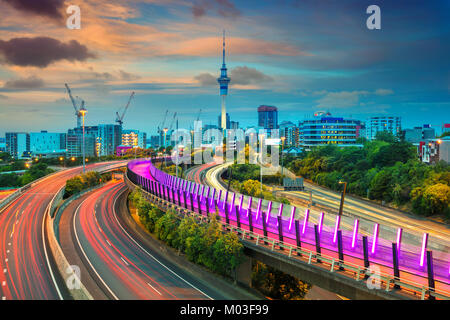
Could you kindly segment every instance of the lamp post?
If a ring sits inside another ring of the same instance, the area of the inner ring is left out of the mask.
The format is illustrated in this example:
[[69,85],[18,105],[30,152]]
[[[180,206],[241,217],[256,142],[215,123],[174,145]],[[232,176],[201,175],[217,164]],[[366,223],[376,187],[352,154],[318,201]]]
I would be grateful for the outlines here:
[[261,194],[263,190],[262,174],[263,156],[263,142],[264,134],[260,134],[259,136],[260,140],[259,142],[260,150],[260,176],[261,190]]
[[283,167],[284,169],[283,162],[284,158],[283,158],[284,142],[286,138],[287,137],[281,137],[282,144],[281,157],[281,178],[283,181]]
[[345,195],[347,186],[347,182],[339,181],[339,184],[344,184],[344,189],[341,195],[341,199],[339,211],[339,216],[341,216],[343,212],[343,210]]
[[87,112],[87,111],[83,106],[80,110],[80,112],[82,116],[82,126],[83,130],[82,145],[83,151],[82,149],[83,159],[83,173],[85,173],[85,159],[86,161],[85,154],[85,116]]

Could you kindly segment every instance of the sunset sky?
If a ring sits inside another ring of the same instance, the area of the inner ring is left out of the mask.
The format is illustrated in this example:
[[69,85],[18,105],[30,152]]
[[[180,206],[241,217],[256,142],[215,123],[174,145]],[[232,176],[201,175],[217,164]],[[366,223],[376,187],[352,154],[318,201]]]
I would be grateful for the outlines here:
[[[264,104],[278,106],[280,120],[297,122],[319,110],[330,111],[333,115],[357,118],[363,120],[372,115],[389,114],[402,116],[404,128],[429,123],[437,126],[450,120],[450,1],[442,0],[375,1],[355,0],[336,1],[298,0],[244,0],[198,0],[192,1],[170,0],[75,0],[0,0],[0,137],[7,131],[40,131],[64,132],[77,124],[74,113],[63,83],[69,83],[74,95],[84,98],[88,109],[87,124],[114,123],[116,111],[125,105],[131,92],[135,90],[136,96],[125,118],[125,128],[139,129],[153,135],[166,110],[178,113],[180,127],[189,128],[201,107],[203,122],[215,124],[221,107],[217,80],[221,63],[222,29],[227,32],[227,64],[231,81],[227,105],[232,120],[239,121],[242,126],[257,124],[257,106]],[[381,30],[368,30],[366,26],[366,8],[373,3],[381,7]],[[73,3],[81,7],[81,30],[66,29],[67,7]]]

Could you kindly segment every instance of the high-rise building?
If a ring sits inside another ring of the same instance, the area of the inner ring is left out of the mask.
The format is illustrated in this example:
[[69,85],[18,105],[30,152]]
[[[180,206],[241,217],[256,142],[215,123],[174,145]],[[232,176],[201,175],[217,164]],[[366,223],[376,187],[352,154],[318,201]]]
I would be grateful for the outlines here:
[[421,127],[415,127],[412,129],[405,129],[404,132],[404,136],[406,141],[413,143],[418,143],[422,141],[435,138],[435,129],[430,127],[429,125],[424,125]]
[[230,129],[234,129],[235,130],[239,129],[239,122],[235,121],[230,121]]
[[304,120],[299,123],[300,129],[299,128],[300,136],[300,145],[307,147],[311,147],[330,144],[341,146],[355,146],[357,137],[357,128],[361,125],[361,121],[353,119],[348,119],[332,117],[327,115],[319,115],[311,119]]
[[30,150],[34,155],[38,155],[49,154],[47,155],[65,153],[66,147],[66,133],[50,133],[46,131],[42,131],[37,133],[30,133]]
[[[229,129],[231,128],[231,124],[230,117],[228,113],[226,113],[226,116],[225,129]],[[218,118],[218,126],[219,128],[223,128],[222,123],[222,116],[221,114]]]
[[140,147],[138,148],[146,149],[147,145],[147,136],[145,132],[141,132],[138,130],[122,130],[122,145],[125,146]]
[[28,133],[18,132],[8,132],[5,134],[6,148],[6,152],[10,154],[14,159],[21,159],[25,158],[29,156],[30,150],[30,136]]
[[122,143],[122,129],[120,125],[110,124],[98,124],[97,145],[97,152],[99,156],[105,156],[114,155],[118,146]]
[[[67,157],[83,157],[83,127],[78,127],[73,129],[69,129],[67,134],[66,141]],[[85,157],[91,157],[98,156],[97,149],[97,144],[98,126],[85,126]]]
[[280,133],[280,137],[284,137],[285,138],[284,145],[287,146],[299,146],[299,128],[295,124],[290,121],[284,121],[279,125]]
[[377,116],[375,117],[371,117],[367,120],[366,125],[366,138],[369,140],[375,140],[376,136],[378,132],[386,131],[391,133],[396,137],[401,131],[401,118],[397,116]]
[[263,127],[265,129],[278,129],[278,111],[276,107],[272,106],[261,105],[258,109],[258,125],[259,127]]
[[223,62],[221,70],[221,74],[219,78],[217,80],[220,86],[221,104],[221,119],[220,126],[218,126],[224,130],[228,129],[227,128],[226,107],[226,97],[228,93],[228,86],[230,82],[231,79],[227,76],[227,68],[225,62],[225,30],[223,33]]

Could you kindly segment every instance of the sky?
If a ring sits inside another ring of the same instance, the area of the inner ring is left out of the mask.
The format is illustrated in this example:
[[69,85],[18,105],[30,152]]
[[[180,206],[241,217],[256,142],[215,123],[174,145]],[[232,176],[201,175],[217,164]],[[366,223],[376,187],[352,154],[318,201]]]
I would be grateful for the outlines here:
[[[172,0],[76,0],[0,0],[0,136],[9,131],[37,132],[41,130],[64,132],[76,126],[76,117],[64,85],[68,82],[74,95],[85,101],[88,112],[85,124],[114,123],[116,111],[122,112],[132,91],[137,92],[124,119],[124,129],[138,129],[154,135],[169,110],[165,127],[169,127],[176,111],[180,128],[191,128],[201,109],[200,118],[205,124],[217,124],[221,101],[217,81],[222,61],[222,29],[226,30],[228,73],[231,80],[226,106],[232,121],[239,121],[241,126],[257,126],[257,106],[262,105],[278,106],[280,121],[287,120],[295,123],[313,115],[315,111],[329,111],[333,116],[348,117],[363,120],[375,115],[400,115],[404,128],[429,124],[436,126],[438,133],[443,122],[450,124],[450,0],[389,0],[385,1],[347,0],[338,1],[326,0],[196,0],[192,1]],[[381,30],[369,30],[366,25],[367,7],[374,4],[381,9]],[[81,12],[81,30],[67,29],[66,21],[70,15],[66,11],[70,4],[79,5]]]

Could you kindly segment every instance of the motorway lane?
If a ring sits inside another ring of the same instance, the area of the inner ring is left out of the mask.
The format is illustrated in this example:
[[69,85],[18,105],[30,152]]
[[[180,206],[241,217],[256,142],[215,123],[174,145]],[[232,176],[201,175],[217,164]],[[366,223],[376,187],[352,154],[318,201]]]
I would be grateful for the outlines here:
[[[218,181],[220,179],[219,174],[223,168],[229,164],[225,164],[214,167],[207,171],[206,176],[206,183],[218,189],[226,190]],[[438,268],[438,263],[442,270],[442,266],[448,259],[448,254],[445,250],[444,252],[435,250],[434,254],[435,266],[435,273]],[[449,286],[447,277],[443,275],[437,283],[436,287],[444,291],[449,292],[450,288]],[[410,280],[415,282],[420,283],[424,282],[423,277],[418,277],[414,274],[414,270],[409,270],[412,272],[408,275],[403,272],[401,273],[403,274],[402,278]],[[335,221],[334,215],[325,215],[324,221],[329,221],[328,225],[334,226],[333,225]],[[341,229],[352,230],[352,225],[344,223],[341,219]],[[309,219],[310,223],[316,223],[318,216],[318,212],[316,218],[311,214]],[[406,252],[402,255],[402,260],[406,260],[410,253]],[[381,267],[382,271],[389,273],[389,268]],[[380,238],[379,246],[383,242],[384,244],[391,245]],[[408,230],[409,225],[404,226],[405,230]],[[448,237],[446,242],[448,245]],[[407,238],[403,240],[406,242]],[[417,250],[413,251],[417,253]],[[254,206],[253,202],[252,209]],[[415,261],[414,259],[411,261]]]
[[169,269],[129,236],[117,218],[116,213],[116,200],[127,188],[123,182],[109,184],[94,192],[87,197],[76,210],[73,220],[73,228],[78,246],[88,264],[87,269],[97,278],[108,295],[116,299],[211,299],[209,295],[198,289],[183,278]]
[[[23,194],[0,212],[0,296],[1,300],[20,299],[46,300],[63,299],[63,294],[56,285],[56,279],[49,265],[49,254],[44,244],[43,220],[47,206],[56,193],[64,186],[66,180],[80,173],[82,168],[74,168],[54,174],[35,184]],[[87,166],[87,170],[99,169],[106,164],[94,164]]]

